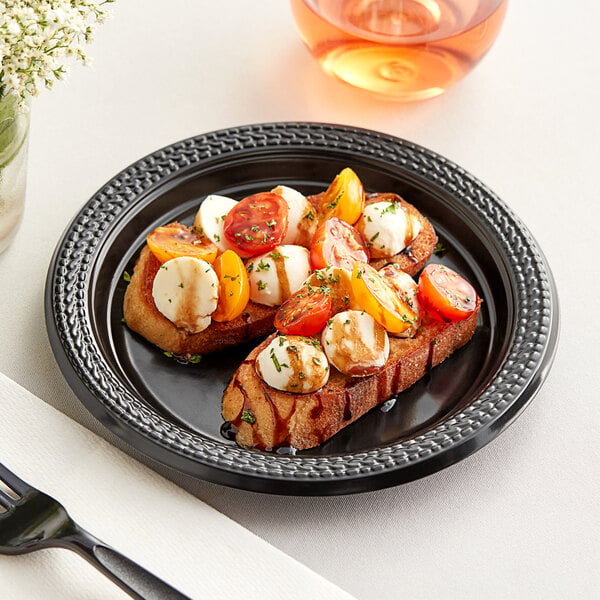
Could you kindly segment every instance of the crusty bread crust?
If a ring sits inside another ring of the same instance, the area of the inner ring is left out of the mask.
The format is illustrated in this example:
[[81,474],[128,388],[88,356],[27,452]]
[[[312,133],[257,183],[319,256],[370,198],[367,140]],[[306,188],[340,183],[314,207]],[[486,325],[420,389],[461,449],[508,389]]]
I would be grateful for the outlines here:
[[[152,293],[152,285],[160,264],[146,245],[142,250],[136,264],[124,298],[124,318],[128,327],[141,335],[147,340],[164,350],[176,354],[206,354],[222,350],[253,339],[267,335],[274,330],[273,320],[278,308],[261,305],[250,301],[243,314],[231,321],[223,323],[213,321],[209,327],[201,332],[192,334],[176,326],[159,312],[155,305]],[[378,269],[391,262],[398,263],[402,269],[411,275],[417,274],[433,254],[437,241],[437,237],[429,221],[412,206],[394,194],[376,194],[369,196],[369,202],[394,198],[398,201],[421,222],[421,231],[406,250],[393,257],[372,261],[371,265]],[[323,194],[307,197],[318,211]]]
[[[319,392],[305,394],[292,394],[276,390],[262,381],[255,371],[255,358],[274,339],[272,335],[252,351],[236,372],[224,393],[222,409],[223,418],[234,425],[235,440],[241,447],[267,449],[290,446],[300,450],[317,446],[382,402],[413,385],[431,369],[469,341],[475,332],[481,301],[479,301],[475,312],[465,320],[453,323],[446,323],[430,320],[424,322],[418,334],[412,339],[390,338],[390,356],[384,368],[376,374],[366,378],[351,378],[332,368],[329,381]],[[244,411],[250,411],[255,420],[252,424],[241,418]]]

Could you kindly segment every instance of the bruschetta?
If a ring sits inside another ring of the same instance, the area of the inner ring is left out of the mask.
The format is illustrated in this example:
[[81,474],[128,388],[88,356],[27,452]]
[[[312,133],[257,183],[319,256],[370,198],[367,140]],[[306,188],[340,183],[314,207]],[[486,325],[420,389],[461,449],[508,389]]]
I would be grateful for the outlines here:
[[124,319],[128,327],[166,352],[179,355],[208,354],[266,335],[274,331],[273,320],[279,306],[293,294],[316,269],[337,260],[344,250],[349,229],[366,253],[357,255],[378,268],[392,261],[409,274],[416,274],[431,257],[437,242],[435,231],[427,219],[413,206],[398,195],[390,193],[373,193],[365,196],[360,179],[349,169],[344,169],[325,192],[306,197],[296,190],[283,186],[236,201],[222,196],[210,195],[201,204],[192,225],[170,223],[151,232],[138,258],[124,297]]

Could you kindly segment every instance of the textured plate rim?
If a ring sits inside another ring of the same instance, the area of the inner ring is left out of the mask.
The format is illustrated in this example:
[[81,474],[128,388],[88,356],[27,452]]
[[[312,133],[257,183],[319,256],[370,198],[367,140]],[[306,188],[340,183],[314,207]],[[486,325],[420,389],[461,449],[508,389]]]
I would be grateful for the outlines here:
[[[153,459],[191,475],[240,488],[276,493],[312,495],[359,492],[403,483],[432,473],[461,460],[493,439],[515,419],[539,390],[552,364],[558,340],[559,322],[558,295],[548,264],[531,233],[507,205],[476,178],[452,162],[427,149],[397,137],[365,129],[325,123],[283,122],[255,124],[218,130],[176,142],[138,160],[111,179],[78,212],[59,241],[49,267],[45,293],[46,323],[51,345],[60,368],[82,403],[113,432]],[[101,354],[90,326],[88,285],[92,265],[113,225],[130,207],[178,173],[207,161],[275,148],[280,151],[334,149],[338,152],[361,153],[435,185],[455,197],[492,236],[515,277],[515,334],[493,379],[472,404],[434,428],[414,438],[369,451],[332,456],[283,456],[246,450],[203,437],[169,421],[126,390]]]

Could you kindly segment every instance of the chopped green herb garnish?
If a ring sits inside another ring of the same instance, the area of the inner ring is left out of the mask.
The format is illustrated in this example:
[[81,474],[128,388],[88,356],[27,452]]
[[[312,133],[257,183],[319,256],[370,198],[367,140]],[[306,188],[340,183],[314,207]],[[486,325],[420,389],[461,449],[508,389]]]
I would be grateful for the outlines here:
[[382,211],[380,216],[388,212],[394,214],[397,212],[399,204],[396,202],[392,202],[391,204],[384,209]]
[[250,409],[242,411],[241,420],[252,425],[253,424],[254,424],[256,420]]
[[261,259],[258,264],[256,269],[258,273],[258,271],[269,270],[271,265],[270,264],[265,262]]
[[440,240],[439,242],[438,240],[435,247],[433,252],[436,256],[440,256],[446,253],[447,249]]
[[266,289],[267,285],[266,283],[261,280],[260,279],[257,283],[257,289],[262,291],[262,290]]
[[123,274],[123,280],[128,283],[131,281],[131,277],[129,273],[126,271],[124,271]]
[[270,354],[270,358],[271,358],[277,371],[277,372],[281,372],[281,365],[278,360],[276,356],[273,348],[271,348]]

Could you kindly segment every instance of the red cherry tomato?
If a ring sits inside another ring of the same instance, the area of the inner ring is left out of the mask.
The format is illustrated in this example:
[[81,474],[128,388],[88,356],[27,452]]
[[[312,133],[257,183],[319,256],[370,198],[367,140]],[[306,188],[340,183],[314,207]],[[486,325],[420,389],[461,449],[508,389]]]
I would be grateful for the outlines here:
[[346,268],[351,271],[356,261],[368,262],[369,256],[366,245],[360,233],[348,223],[334,217],[327,220],[318,227],[312,242],[310,253],[311,263],[314,269],[321,269],[329,266]]
[[276,329],[285,334],[310,336],[319,333],[325,326],[333,311],[333,304],[331,293],[327,290],[305,285],[281,305],[275,317],[274,322]]
[[288,205],[282,197],[274,193],[266,192],[252,195],[243,199],[229,211],[224,222],[223,231],[227,240],[238,255],[245,258],[268,252],[281,243],[287,231],[288,223]]
[[473,286],[453,270],[445,266],[437,264],[429,264],[424,269],[419,278],[418,287],[418,297],[423,308],[434,318],[441,321],[452,322],[463,320],[473,313],[477,306],[478,296]]

